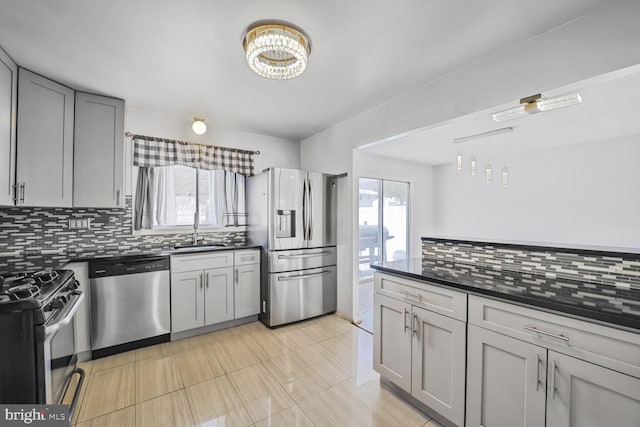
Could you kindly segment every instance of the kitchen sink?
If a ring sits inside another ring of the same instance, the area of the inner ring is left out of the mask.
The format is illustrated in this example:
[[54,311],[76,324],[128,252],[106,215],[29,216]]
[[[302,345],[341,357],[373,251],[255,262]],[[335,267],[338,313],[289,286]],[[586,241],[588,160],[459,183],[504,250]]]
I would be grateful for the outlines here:
[[205,250],[218,249],[227,247],[227,244],[218,243],[212,244],[195,244],[177,245],[173,247],[174,250],[181,251]]

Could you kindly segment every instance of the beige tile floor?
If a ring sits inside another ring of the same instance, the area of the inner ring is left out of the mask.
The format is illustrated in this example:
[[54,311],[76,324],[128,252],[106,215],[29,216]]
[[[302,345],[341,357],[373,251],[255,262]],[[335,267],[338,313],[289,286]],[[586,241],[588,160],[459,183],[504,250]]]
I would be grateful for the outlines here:
[[379,385],[379,375],[372,370],[372,336],[338,317],[331,315],[272,330],[258,322],[170,343],[166,343],[81,364],[87,373],[87,379],[82,393],[80,406],[73,421],[78,427],[141,426],[416,426],[434,427],[439,425]]

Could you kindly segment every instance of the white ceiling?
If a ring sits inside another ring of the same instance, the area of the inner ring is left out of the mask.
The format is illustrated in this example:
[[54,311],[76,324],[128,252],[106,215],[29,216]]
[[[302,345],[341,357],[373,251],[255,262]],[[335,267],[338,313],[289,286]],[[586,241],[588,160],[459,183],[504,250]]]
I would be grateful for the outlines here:
[[[21,65],[76,88],[124,98],[128,108],[155,112],[187,119],[196,115],[205,117],[209,123],[300,140],[401,94],[577,18],[612,1],[608,0],[386,0],[244,0],[240,1],[222,0],[3,0],[0,4],[0,45]],[[266,19],[275,19],[293,22],[311,36],[312,50],[307,73],[292,81],[270,81],[253,74],[245,64],[241,44],[243,32],[252,22]]]
[[[438,126],[409,133],[388,141],[370,144],[364,149],[370,153],[409,161],[434,165],[454,163],[458,151],[468,156],[472,154],[498,156],[513,153],[547,149],[563,145],[597,141],[631,135],[640,134],[640,106],[634,94],[640,93],[640,66],[634,66],[551,91],[544,94],[549,97],[578,92],[583,98],[582,104],[498,123],[492,122],[491,113],[517,106],[518,101],[468,115]],[[461,143],[453,143],[454,139],[499,129],[513,126],[513,132]]]

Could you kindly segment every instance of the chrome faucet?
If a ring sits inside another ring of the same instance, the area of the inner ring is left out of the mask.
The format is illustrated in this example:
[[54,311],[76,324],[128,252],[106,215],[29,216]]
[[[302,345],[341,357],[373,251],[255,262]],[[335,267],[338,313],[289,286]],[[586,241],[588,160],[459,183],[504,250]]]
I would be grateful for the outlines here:
[[192,243],[194,246],[198,244],[198,232],[197,234],[198,226],[198,214],[197,209],[194,215],[193,233],[192,236]]

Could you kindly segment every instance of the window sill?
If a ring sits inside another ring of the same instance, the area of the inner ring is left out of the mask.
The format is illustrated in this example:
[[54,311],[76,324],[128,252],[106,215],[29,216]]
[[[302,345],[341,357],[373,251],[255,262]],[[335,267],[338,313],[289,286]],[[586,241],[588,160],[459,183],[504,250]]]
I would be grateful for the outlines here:
[[[173,235],[178,234],[191,235],[194,231],[193,227],[177,227],[173,228],[150,229],[138,230],[133,230],[132,233],[134,236],[155,235]],[[221,233],[247,231],[247,226],[214,227],[200,226],[197,231],[198,235],[203,235]]]

